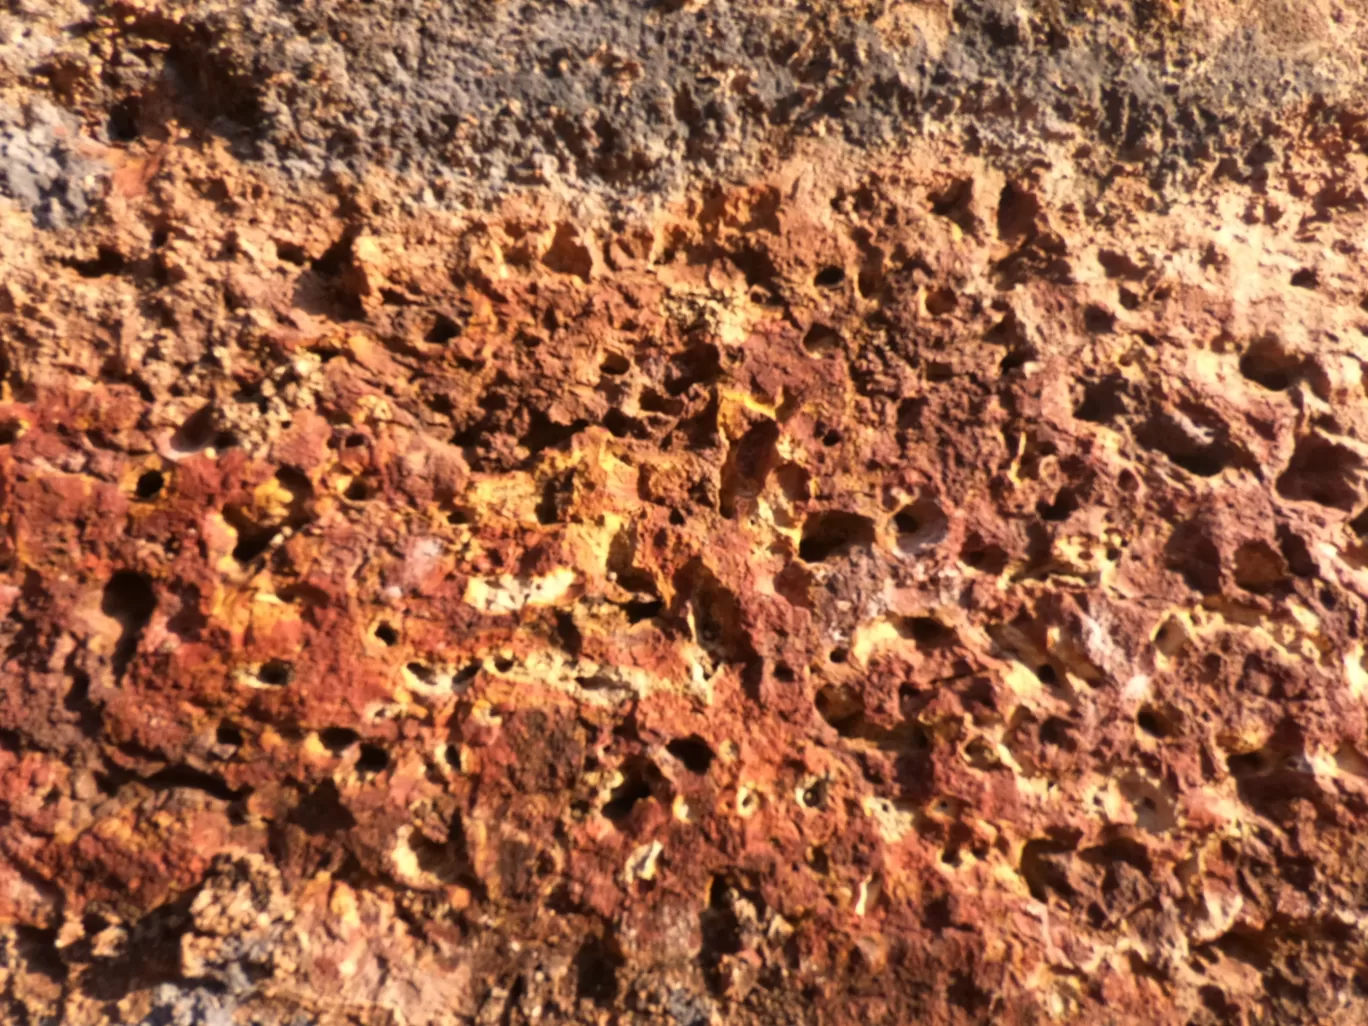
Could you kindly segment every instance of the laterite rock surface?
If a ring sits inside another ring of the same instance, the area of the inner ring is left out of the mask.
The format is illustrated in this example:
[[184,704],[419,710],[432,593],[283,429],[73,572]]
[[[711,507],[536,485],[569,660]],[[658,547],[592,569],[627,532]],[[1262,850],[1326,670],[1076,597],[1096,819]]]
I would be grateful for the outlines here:
[[0,1020],[37,1026],[495,1026],[499,1024],[934,1024],[1360,1025],[1368,1016],[1368,301],[1362,6],[1221,0],[812,3],[208,2],[22,0],[0,17]]

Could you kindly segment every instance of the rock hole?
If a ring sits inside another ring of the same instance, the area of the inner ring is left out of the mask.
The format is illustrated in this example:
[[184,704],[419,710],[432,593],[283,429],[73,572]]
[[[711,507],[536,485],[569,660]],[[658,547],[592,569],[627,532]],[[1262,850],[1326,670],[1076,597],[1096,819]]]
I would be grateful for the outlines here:
[[1002,239],[1013,241],[1023,239],[1034,234],[1036,221],[1041,211],[1040,203],[1036,196],[1029,191],[1009,181],[1002,189],[999,195],[996,219],[998,234]]
[[629,622],[634,624],[653,619],[660,615],[664,606],[663,601],[658,599],[650,600],[636,600],[625,603],[621,607]]
[[932,617],[908,617],[900,620],[897,625],[898,632],[902,637],[910,639],[923,648],[942,648],[951,644],[956,638],[955,632]]
[[630,760],[623,768],[624,780],[611,791],[609,799],[602,808],[601,812],[604,817],[615,823],[625,820],[631,813],[637,803],[650,798],[652,794],[649,778],[654,767],[641,760]]
[[454,318],[444,313],[438,313],[435,317],[432,325],[424,337],[425,342],[436,344],[447,344],[461,337],[464,331],[464,325]]
[[390,758],[387,752],[380,746],[373,744],[361,744],[356,764],[358,771],[368,774],[376,774],[385,770],[390,765]]
[[830,265],[820,269],[814,276],[813,282],[816,287],[823,288],[837,288],[845,281],[846,273],[842,267],[835,265]]
[[920,555],[943,540],[948,532],[948,519],[939,505],[932,500],[924,499],[903,508],[894,516],[893,521],[897,534],[897,548],[907,555]]
[[871,548],[875,535],[874,522],[867,517],[853,513],[836,510],[809,515],[804,521],[798,556],[807,563],[817,563],[847,555],[857,548]]
[[145,501],[153,498],[161,491],[165,483],[165,477],[160,471],[150,470],[140,475],[135,485],[134,494],[137,499]]
[[667,746],[667,750],[676,758],[680,760],[690,772],[701,775],[707,773],[715,757],[713,749],[699,735],[690,735],[689,737],[672,740]]
[[602,373],[611,376],[619,376],[627,373],[631,367],[631,361],[624,355],[614,352],[609,352],[604,357],[600,368]]
[[118,251],[108,246],[99,246],[95,257],[90,259],[65,259],[60,262],[75,270],[83,278],[96,278],[118,274],[125,269],[126,261]]
[[342,727],[327,727],[319,733],[319,738],[322,744],[335,756],[339,755],[360,741],[359,734],[353,729]]
[[1271,391],[1283,391],[1290,387],[1303,370],[1303,360],[1287,350],[1276,337],[1264,337],[1254,342],[1241,357],[1239,367],[1244,377]]
[[1039,731],[1039,736],[1042,744],[1058,748],[1069,753],[1077,752],[1077,744],[1072,735],[1072,727],[1067,721],[1060,717],[1050,717],[1041,724]]
[[125,98],[110,108],[107,124],[108,135],[111,141],[127,143],[137,140],[140,136],[139,123],[142,107],[141,98],[135,95]]
[[615,406],[604,415],[603,426],[611,432],[615,437],[622,438],[631,437],[641,439],[649,438],[649,431],[641,421],[626,414]]
[[815,698],[815,705],[822,718],[842,736],[848,737],[857,734],[864,720],[864,704],[860,695],[846,685],[827,685],[820,689]]
[[710,885],[708,906],[699,917],[703,942],[702,956],[705,964],[715,970],[723,956],[738,954],[742,949],[742,938],[741,923],[736,910],[739,896],[726,878],[722,876],[715,876]]
[[1008,563],[1008,554],[999,546],[990,543],[976,532],[969,535],[961,549],[959,559],[961,563],[977,571],[993,576],[997,576],[1003,573]]
[[1138,264],[1129,256],[1118,251],[1101,250],[1098,255],[1099,262],[1103,267],[1106,274],[1109,278],[1120,278],[1133,281],[1142,281],[1145,275],[1145,269]]
[[279,533],[280,527],[272,525],[259,525],[239,506],[231,505],[226,507],[223,512],[224,519],[237,533],[238,539],[232,552],[233,558],[240,564],[247,564],[264,554]]
[[1362,457],[1351,448],[1316,435],[1309,435],[1298,442],[1288,468],[1277,480],[1277,490],[1285,498],[1300,501],[1307,501],[1352,513],[1357,508],[1368,485],[1365,477]]
[[1109,334],[1115,331],[1116,317],[1112,312],[1099,304],[1088,304],[1083,311],[1084,328],[1091,334]]
[[1144,447],[1160,452],[1181,469],[1200,477],[1211,477],[1220,473],[1231,461],[1232,454],[1227,444],[1215,435],[1212,429],[1200,425],[1179,411],[1167,411],[1150,418],[1137,434],[1137,439]]
[[721,373],[721,353],[716,345],[705,344],[692,347],[672,357],[670,369],[665,382],[666,391],[672,396],[680,396],[697,384],[706,384],[716,379]]
[[1319,276],[1316,270],[1309,268],[1302,268],[1295,271],[1291,277],[1290,282],[1293,286],[1313,290],[1319,287]]
[[526,448],[530,454],[535,455],[547,449],[562,446],[590,425],[585,419],[578,419],[569,424],[560,424],[553,421],[541,410],[532,410],[529,428],[519,440],[520,444]]
[[1163,739],[1174,736],[1179,728],[1176,714],[1148,704],[1141,708],[1137,714],[1136,723],[1140,730],[1153,737]]
[[1074,849],[1072,845],[1049,839],[1039,838],[1029,841],[1023,846],[1019,870],[1035,900],[1047,902],[1052,892],[1059,895],[1066,903],[1075,897],[1076,892],[1069,880],[1069,866],[1073,856]]
[[931,291],[925,296],[925,305],[928,313],[935,317],[945,316],[954,312],[958,305],[958,296],[951,288],[939,288]]
[[999,364],[999,372],[1004,375],[1022,367],[1036,358],[1034,349],[1027,347],[1018,347],[1009,351],[1002,359]]
[[841,352],[844,347],[844,341],[839,332],[827,325],[818,323],[811,326],[805,335],[802,342],[803,348],[811,355],[817,357],[824,357]]
[[1037,512],[1044,520],[1052,522],[1060,522],[1068,519],[1079,507],[1079,502],[1072,488],[1061,488],[1052,502],[1047,504],[1043,500],[1037,503]]
[[293,664],[285,660],[273,659],[262,664],[257,672],[256,677],[262,683],[274,687],[284,687],[291,683],[295,674]]
[[309,256],[304,247],[294,242],[282,240],[276,240],[276,252],[279,259],[285,262],[298,266],[303,266],[309,263]]
[[81,671],[74,671],[71,685],[63,701],[63,705],[68,711],[79,712],[86,711],[89,703],[90,678],[87,674]]
[[1126,398],[1128,386],[1124,378],[1114,374],[1100,381],[1088,383],[1084,387],[1082,400],[1074,411],[1074,416],[1078,419],[1094,423],[1110,423],[1123,416],[1128,412]]
[[236,748],[242,746],[245,740],[241,730],[229,722],[225,721],[218,726],[215,737],[218,745]]
[[1238,779],[1243,779],[1264,774],[1272,769],[1272,760],[1264,750],[1233,754],[1226,759],[1227,767],[1231,775]]
[[662,414],[668,416],[678,416],[684,412],[684,405],[681,400],[665,396],[653,389],[644,389],[639,401],[640,408],[643,412]]
[[151,582],[146,576],[135,571],[125,570],[114,574],[106,585],[102,596],[101,611],[119,623],[121,631],[112,656],[112,664],[116,680],[122,678],[136,650],[142,633],[156,608],[157,601]]
[[590,1001],[601,1007],[610,1007],[615,1001],[619,992],[618,972],[624,961],[606,939],[594,937],[582,944],[575,956],[576,984],[576,994],[580,999]]
[[346,499],[353,502],[364,502],[372,498],[374,493],[371,485],[365,478],[357,476],[349,483],[343,494]]
[[375,637],[385,645],[391,647],[398,643],[399,637],[398,633],[394,627],[387,623],[382,623],[377,625],[374,631]]

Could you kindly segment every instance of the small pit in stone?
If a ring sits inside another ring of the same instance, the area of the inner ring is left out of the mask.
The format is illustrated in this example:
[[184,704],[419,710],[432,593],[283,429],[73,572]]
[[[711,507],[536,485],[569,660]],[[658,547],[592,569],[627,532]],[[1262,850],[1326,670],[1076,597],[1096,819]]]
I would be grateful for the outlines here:
[[387,752],[380,746],[373,744],[362,744],[360,750],[356,764],[358,771],[367,774],[375,774],[383,771],[389,766],[390,758]]
[[244,736],[239,728],[225,721],[218,726],[215,737],[216,744],[229,747],[240,747],[244,742]]
[[651,778],[658,774],[654,766],[642,760],[633,759],[623,766],[623,781],[614,788],[601,811],[603,816],[613,822],[621,822],[629,816],[638,802],[652,797]]
[[382,623],[377,625],[374,631],[375,637],[385,645],[391,647],[398,643],[399,637],[398,633],[394,627],[387,623]]
[[1283,391],[1290,387],[1302,371],[1302,359],[1291,352],[1276,337],[1264,337],[1252,343],[1240,360],[1240,369],[1243,376],[1270,391]]
[[874,524],[870,518],[850,512],[836,510],[816,513],[807,517],[804,523],[799,549],[799,556],[804,562],[818,563],[850,554],[855,549],[872,547],[875,535]]
[[924,499],[903,508],[893,517],[898,549],[905,554],[912,555],[922,554],[943,540],[948,531],[948,519],[938,504],[931,500]]
[[165,483],[165,476],[159,471],[151,470],[141,474],[135,485],[134,494],[137,499],[145,501],[150,500],[160,493]]
[[846,273],[842,267],[835,265],[829,265],[820,269],[815,275],[813,281],[815,286],[822,288],[837,288],[845,281]]
[[273,659],[262,664],[256,674],[257,678],[261,683],[274,687],[284,687],[291,683],[295,674],[293,664],[285,660]]
[[1291,462],[1276,484],[1278,493],[1288,499],[1311,502],[1348,512],[1355,511],[1368,491],[1368,474],[1363,457],[1349,446],[1318,435],[1309,435],[1297,443]]
[[366,502],[374,496],[374,490],[369,482],[360,476],[350,482],[344,492],[344,497],[348,500],[354,502]]
[[955,632],[934,618],[927,616],[902,618],[896,625],[900,635],[915,642],[919,646],[925,648],[940,648],[950,645],[956,638]]
[[425,336],[425,341],[435,344],[446,344],[460,337],[464,330],[463,325],[454,318],[446,314],[439,313],[435,316],[433,324]]
[[840,352],[843,348],[843,340],[839,332],[825,324],[818,323],[812,325],[805,335],[802,343],[804,348],[810,355],[821,358]]
[[102,596],[101,611],[120,625],[120,635],[113,651],[112,662],[116,679],[122,677],[136,651],[142,633],[156,608],[156,596],[149,578],[135,571],[123,570],[114,574],[106,585]]
[[671,755],[680,760],[690,772],[701,775],[707,773],[715,757],[713,749],[699,735],[692,735],[688,737],[676,739],[668,743],[667,748]]
[[319,733],[320,742],[334,755],[340,755],[359,741],[359,734],[353,729],[342,727],[328,727]]
[[860,695],[848,686],[842,685],[828,685],[819,690],[815,699],[817,711],[827,723],[843,736],[851,736],[857,732],[864,719],[864,704]]

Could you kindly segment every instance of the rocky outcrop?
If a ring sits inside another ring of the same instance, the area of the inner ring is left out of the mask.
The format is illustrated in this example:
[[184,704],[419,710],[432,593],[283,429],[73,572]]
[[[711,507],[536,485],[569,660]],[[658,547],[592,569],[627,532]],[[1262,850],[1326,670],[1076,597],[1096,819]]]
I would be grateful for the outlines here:
[[680,3],[408,5],[388,2],[27,4],[0,20],[0,615],[0,1008],[6,1021],[61,1024],[936,1023],[1356,1024],[1364,1021],[1368,787],[1368,345],[1360,11],[1330,4],[899,3],[814,7]]

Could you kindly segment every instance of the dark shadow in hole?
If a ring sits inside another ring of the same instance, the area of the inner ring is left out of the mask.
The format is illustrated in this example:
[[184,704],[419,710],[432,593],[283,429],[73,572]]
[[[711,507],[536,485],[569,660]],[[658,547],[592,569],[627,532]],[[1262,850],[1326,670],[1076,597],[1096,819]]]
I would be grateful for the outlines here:
[[358,771],[368,774],[373,774],[381,772],[390,766],[390,758],[387,752],[380,746],[373,744],[362,744],[356,765]]
[[145,501],[153,498],[160,493],[165,483],[165,476],[159,471],[151,470],[143,473],[138,479],[134,491],[135,498]]
[[838,510],[833,510],[812,514],[805,519],[799,549],[799,558],[808,563],[816,563],[846,555],[857,548],[872,548],[875,536],[874,522],[869,518],[855,513]]
[[610,1007],[615,1001],[619,992],[618,971],[624,961],[607,939],[595,937],[582,944],[575,956],[576,982],[576,993],[579,998],[590,1001],[601,1007]]
[[699,735],[691,735],[685,738],[675,739],[668,743],[667,750],[684,764],[689,771],[696,774],[707,774],[715,756],[713,749]]
[[144,575],[130,569],[115,573],[105,587],[102,598],[101,611],[121,624],[121,632],[112,657],[113,670],[116,681],[122,678],[136,650],[142,633],[156,607],[157,601],[150,580]]
[[319,738],[322,743],[334,756],[338,756],[360,740],[358,732],[349,728],[335,726],[326,728],[319,732]]
[[294,675],[294,667],[289,661],[278,659],[271,659],[262,664],[257,673],[257,679],[263,683],[275,687],[283,687],[292,682]]
[[1347,512],[1353,512],[1360,503],[1364,489],[1364,459],[1353,449],[1317,435],[1309,435],[1299,441],[1287,470],[1277,479],[1277,491],[1285,498],[1301,501],[1308,501]]
[[816,287],[823,288],[834,288],[840,286],[845,281],[846,273],[840,266],[830,265],[820,269],[814,276],[813,282]]
[[604,817],[616,823],[625,820],[632,812],[637,803],[652,797],[652,782],[660,777],[659,770],[647,760],[638,757],[627,760],[622,767],[623,780],[613,791],[601,810]]

